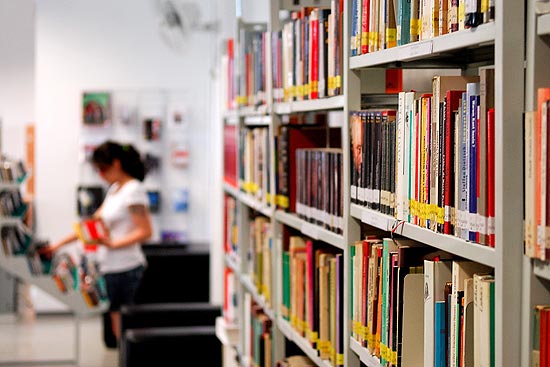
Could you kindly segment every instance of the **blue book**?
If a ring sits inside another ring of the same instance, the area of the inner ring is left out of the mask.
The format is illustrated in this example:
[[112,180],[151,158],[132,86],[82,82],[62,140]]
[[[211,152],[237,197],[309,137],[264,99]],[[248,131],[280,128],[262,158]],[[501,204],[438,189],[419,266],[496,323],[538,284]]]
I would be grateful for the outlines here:
[[352,10],[351,23],[351,27],[350,46],[351,56],[357,56],[357,45],[356,38],[358,35],[358,25],[357,12],[358,0],[352,0]]
[[460,212],[457,219],[457,232],[459,238],[468,239],[469,233],[469,222],[467,218],[469,215],[469,162],[469,139],[470,139],[468,118],[467,114],[468,108],[468,102],[467,92],[462,93],[462,108],[461,121],[459,121],[460,127],[459,131],[460,133],[460,172],[459,203],[458,208]]
[[[470,168],[469,210],[471,220],[477,217],[477,208],[478,174],[477,176],[479,146],[478,137],[479,133],[478,116],[478,110],[480,95],[479,94],[469,95],[470,123]],[[469,231],[469,241],[476,241],[477,237],[477,228],[476,223],[471,223]],[[477,92],[479,92],[479,84],[475,83],[471,83],[477,86]],[[475,88],[473,88],[471,92],[475,92]]]
[[434,362],[434,367],[446,367],[446,342],[447,334],[445,324],[446,314],[445,310],[446,306],[444,301],[435,302],[435,320],[434,329],[435,331],[434,336],[435,336],[434,343],[435,348]]
[[398,0],[397,9],[397,46],[404,45],[410,43],[410,28],[411,6],[411,0]]

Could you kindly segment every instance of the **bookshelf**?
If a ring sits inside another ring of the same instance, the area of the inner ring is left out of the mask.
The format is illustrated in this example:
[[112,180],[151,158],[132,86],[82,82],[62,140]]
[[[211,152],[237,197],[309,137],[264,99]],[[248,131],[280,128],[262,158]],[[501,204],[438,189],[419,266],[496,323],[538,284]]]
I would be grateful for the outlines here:
[[[550,86],[550,73],[547,66],[547,61],[550,56],[550,47],[548,41],[548,35],[550,35],[550,14],[536,14],[535,1],[528,0],[526,4],[526,44],[525,103],[525,111],[537,111],[537,89]],[[521,357],[522,364],[537,364],[536,358],[533,354],[534,314],[534,306],[550,304],[550,268],[548,262],[532,259],[523,254],[523,281],[522,304],[522,332]],[[524,247],[522,240],[519,247]],[[528,201],[526,196],[526,206]]]
[[[493,268],[495,277],[495,366],[528,365],[525,359],[526,343],[517,330],[527,333],[525,325],[529,323],[522,311],[522,303],[517,301],[525,295],[525,274],[549,279],[550,273],[547,266],[532,267],[522,256],[523,220],[523,184],[521,175],[523,150],[521,121],[524,107],[522,86],[525,82],[523,74],[524,63],[523,50],[525,46],[523,18],[516,15],[524,13],[524,3],[511,0],[496,1],[495,21],[472,28],[421,41],[352,57],[349,50],[352,9],[352,0],[344,0],[343,19],[342,70],[343,86],[341,95],[327,98],[299,101],[275,102],[271,74],[271,58],[267,57],[267,105],[252,109],[248,107],[235,110],[241,128],[251,128],[256,125],[267,125],[272,143],[278,129],[289,114],[340,110],[345,116],[341,129],[343,160],[343,213],[344,231],[340,235],[300,218],[296,214],[264,206],[237,188],[224,186],[224,192],[236,198],[241,206],[239,230],[240,271],[245,270],[249,221],[248,211],[255,210],[270,218],[272,225],[273,248],[271,268],[274,293],[268,313],[274,327],[273,346],[276,358],[285,356],[285,339],[293,342],[318,366],[331,367],[329,360],[321,359],[308,340],[300,335],[282,315],[279,307],[283,298],[282,274],[283,236],[284,228],[290,228],[306,237],[323,242],[342,252],[344,261],[343,278],[343,353],[345,366],[357,367],[362,363],[369,367],[383,366],[381,362],[351,336],[350,314],[351,283],[350,275],[351,244],[361,238],[361,228],[367,226],[398,234],[452,254]],[[495,73],[495,156],[495,230],[496,244],[494,248],[477,244],[451,235],[441,234],[414,224],[397,221],[392,215],[384,214],[351,202],[351,145],[349,113],[363,108],[362,101],[365,88],[377,95],[370,100],[382,100],[386,98],[378,87],[380,78],[375,77],[389,68],[418,69],[459,69],[462,75],[477,75],[479,66],[494,65]],[[330,5],[330,1],[300,1],[297,6],[288,1],[270,0],[266,16],[267,30],[271,32],[282,30],[280,10],[296,10],[302,7]],[[240,315],[247,316],[242,308],[243,292],[249,293],[258,304],[262,303],[261,295],[251,282],[241,275]],[[270,193],[276,192],[274,159],[270,159]],[[539,17],[538,32],[549,32],[550,28],[545,17]],[[240,343],[237,347],[242,355],[247,341],[242,334]],[[276,151],[271,143],[269,155],[274,158]],[[246,330],[242,321],[240,327],[241,334]],[[238,19],[236,24],[242,24],[244,20]]]

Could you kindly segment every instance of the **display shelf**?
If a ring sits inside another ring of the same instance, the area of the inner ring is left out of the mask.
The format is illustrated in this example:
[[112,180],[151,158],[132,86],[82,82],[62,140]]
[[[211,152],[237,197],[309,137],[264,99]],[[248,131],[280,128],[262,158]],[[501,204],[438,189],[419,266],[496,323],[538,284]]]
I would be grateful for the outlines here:
[[358,56],[351,57],[349,63],[351,69],[359,69],[390,64],[397,62],[406,62],[420,59],[424,60],[444,56],[447,54],[454,57],[453,51],[465,49],[474,48],[495,43],[496,28],[494,23],[487,23],[474,28],[451,33],[428,40],[411,43],[401,46],[378,51]]
[[361,362],[365,364],[368,367],[383,367],[380,363],[379,359],[371,355],[369,351],[361,345],[358,341],[351,337],[350,336],[349,343],[350,349],[360,358]]
[[343,109],[345,100],[343,96],[336,96],[332,97],[318,99],[277,103],[274,104],[274,112],[279,115],[302,112],[306,112],[326,110]]
[[539,36],[546,35],[550,35],[550,14],[546,14],[538,16],[537,21],[537,33]]
[[495,267],[496,261],[496,252],[494,248],[489,247],[470,242],[451,235],[437,233],[410,223],[397,221],[395,218],[355,204],[351,204],[350,211],[351,216],[359,220],[364,223],[386,231],[390,231],[395,228],[394,233],[398,234],[448,252],[453,254],[488,266]]
[[320,240],[332,245],[343,250],[345,247],[344,237],[326,229],[308,222],[300,218],[294,214],[285,212],[281,210],[277,210],[275,213],[275,219],[284,224],[300,231],[305,235],[315,240]]
[[35,285],[63,303],[80,316],[94,315],[106,311],[108,307],[108,302],[101,302],[98,306],[92,307],[88,306],[84,300],[83,296],[78,290],[70,290],[66,293],[62,293],[57,286],[51,275],[41,275],[35,276],[31,274],[27,260],[24,256],[5,257],[2,253],[0,256],[0,267],[16,277],[30,284]]
[[242,192],[241,191],[239,197],[241,202],[250,208],[251,208],[259,212],[265,216],[270,217],[274,214],[273,213],[274,209],[266,204],[261,202],[254,198],[250,195]]
[[227,323],[223,316],[216,317],[215,326],[216,335],[222,344],[229,347],[237,345],[239,340],[239,333],[240,331],[238,326]]
[[272,118],[271,116],[248,116],[244,118],[244,124],[247,126],[268,126],[271,124]]
[[15,190],[20,188],[20,186],[24,184],[30,177],[30,173],[26,173],[25,175],[12,182],[0,182],[0,190]]
[[535,275],[541,278],[548,280],[550,280],[550,263],[541,261],[539,260],[533,260],[533,271]]
[[236,254],[231,254],[225,253],[224,259],[226,264],[234,273],[239,274],[240,274],[240,258],[239,260]]
[[317,366],[322,367],[332,367],[332,365],[329,361],[321,359],[318,354],[317,350],[315,350],[305,338],[301,336],[291,327],[290,323],[279,316],[277,319],[277,324],[279,329],[287,339],[295,343]]
[[241,193],[239,189],[225,182],[223,184],[223,188],[225,193],[229,194],[235,198],[239,198]]
[[228,110],[223,113],[223,118],[226,125],[237,125],[238,123],[238,116],[237,111],[233,110]]
[[266,115],[268,112],[268,106],[264,104],[265,105],[255,106],[251,106],[243,107],[239,108],[238,114],[241,116],[255,116]]
[[255,302],[262,308],[264,312],[271,320],[275,321],[275,313],[271,307],[267,303],[264,296],[259,293],[256,287],[251,280],[250,276],[244,274],[240,276],[241,283],[244,287],[252,296]]

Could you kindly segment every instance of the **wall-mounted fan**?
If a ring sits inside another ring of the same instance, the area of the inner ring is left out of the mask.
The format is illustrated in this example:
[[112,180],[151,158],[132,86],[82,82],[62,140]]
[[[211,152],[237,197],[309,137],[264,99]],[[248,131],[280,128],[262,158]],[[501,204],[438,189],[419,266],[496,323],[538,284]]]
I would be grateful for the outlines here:
[[172,49],[181,52],[185,50],[187,43],[192,31],[211,31],[216,29],[215,25],[201,22],[201,13],[200,6],[196,3],[191,1],[177,0],[154,0],[158,18],[158,22],[161,36],[164,42]]

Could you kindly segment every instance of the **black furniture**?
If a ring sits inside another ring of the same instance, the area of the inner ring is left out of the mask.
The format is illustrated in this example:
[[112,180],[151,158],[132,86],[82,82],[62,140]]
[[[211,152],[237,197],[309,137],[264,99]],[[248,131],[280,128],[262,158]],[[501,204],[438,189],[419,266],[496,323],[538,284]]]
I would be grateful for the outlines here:
[[148,264],[136,295],[135,304],[123,306],[121,310],[121,333],[119,357],[120,366],[128,367],[160,365],[198,365],[219,366],[222,362],[222,347],[215,334],[215,319],[222,314],[221,307],[209,304],[210,275],[210,261],[209,246],[202,244],[177,245],[173,244],[148,244],[142,246]]
[[131,329],[126,332],[126,341],[121,349],[122,366],[142,367],[159,366],[222,366],[222,347],[215,334],[215,326],[193,326],[191,327],[172,327],[137,329]]

